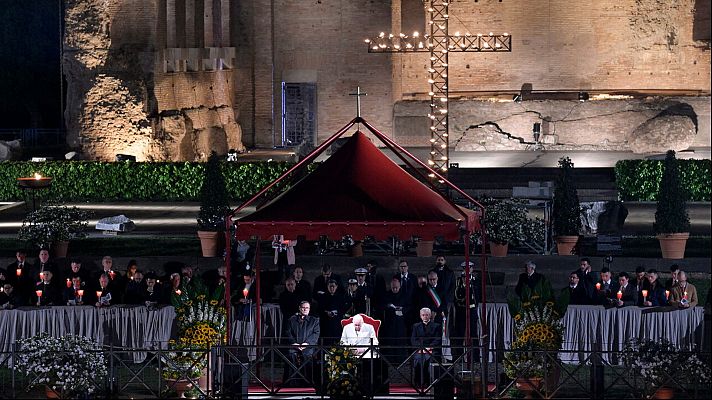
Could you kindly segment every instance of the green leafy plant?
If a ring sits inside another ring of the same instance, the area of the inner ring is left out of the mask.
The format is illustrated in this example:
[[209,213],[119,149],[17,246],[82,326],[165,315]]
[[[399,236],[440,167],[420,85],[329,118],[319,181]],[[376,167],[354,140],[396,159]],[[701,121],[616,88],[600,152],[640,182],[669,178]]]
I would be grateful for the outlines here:
[[18,340],[17,360],[14,364],[14,368],[31,378],[30,387],[45,385],[53,390],[62,398],[72,398],[86,396],[99,391],[102,387],[107,375],[107,365],[101,346],[97,343],[87,338],[80,336],[69,335],[61,337],[53,337],[46,333],[42,333],[29,338]]
[[547,279],[541,279],[533,289],[525,285],[522,291],[521,297],[510,296],[508,300],[508,306],[510,314],[514,320],[514,333],[515,339],[505,357],[504,364],[506,374],[512,379],[523,377],[546,377],[557,364],[556,358],[563,341],[564,327],[561,320],[567,309],[569,300],[567,296],[555,297]]
[[525,200],[515,199],[498,200],[490,197],[480,198],[480,202],[485,208],[485,217],[482,221],[486,229],[487,239],[492,242],[499,244],[510,244],[514,245],[531,240],[536,240],[535,233],[538,222],[529,218]]
[[[620,199],[624,201],[656,201],[663,172],[664,160],[619,160],[615,166],[616,184]],[[688,190],[689,201],[712,201],[712,161],[708,159],[688,159],[678,161],[681,184]]]
[[562,157],[558,162],[560,170],[555,186],[553,200],[553,224],[554,234],[558,236],[578,236],[581,229],[581,209],[576,187],[573,176],[573,164],[568,157]]
[[37,247],[45,247],[49,248],[53,242],[66,241],[77,238],[81,238],[86,236],[86,231],[91,213],[74,206],[70,207],[65,205],[57,204],[47,204],[27,214],[18,233],[18,239],[25,242],[29,245]]
[[327,367],[326,365],[327,378],[329,382],[327,388],[327,393],[331,398],[346,399],[355,399],[362,398],[362,394],[358,382],[356,372],[357,360],[352,350],[346,347],[331,347],[325,356]]
[[679,175],[679,166],[673,150],[669,150],[666,155],[663,173],[657,198],[657,209],[655,214],[654,231],[659,234],[662,233],[676,233],[689,232],[690,222],[686,206],[687,193],[681,183]]
[[223,231],[225,228],[225,219],[230,209],[225,181],[217,154],[214,151],[210,156],[205,168],[205,172],[200,194],[200,210],[197,218],[198,226],[198,230],[205,231]]

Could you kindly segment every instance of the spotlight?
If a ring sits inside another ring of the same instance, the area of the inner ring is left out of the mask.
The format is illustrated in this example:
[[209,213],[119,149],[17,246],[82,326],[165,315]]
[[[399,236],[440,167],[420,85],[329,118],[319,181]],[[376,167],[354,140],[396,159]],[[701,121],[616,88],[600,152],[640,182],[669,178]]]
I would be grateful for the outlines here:
[[115,161],[119,162],[124,161],[129,161],[134,162],[136,161],[136,157],[132,155],[122,154],[116,154],[115,159]]
[[517,103],[521,103],[522,101],[522,96],[521,94],[517,94],[513,96],[513,101]]
[[79,158],[79,154],[75,151],[71,151],[65,154],[65,159],[68,160],[76,160]]

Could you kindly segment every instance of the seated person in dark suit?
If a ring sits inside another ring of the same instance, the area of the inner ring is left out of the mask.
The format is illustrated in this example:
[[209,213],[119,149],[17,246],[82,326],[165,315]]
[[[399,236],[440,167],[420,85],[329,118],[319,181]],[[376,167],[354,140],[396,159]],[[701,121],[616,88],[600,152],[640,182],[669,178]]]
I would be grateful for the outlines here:
[[420,387],[426,386],[429,382],[429,365],[433,358],[437,357],[441,354],[442,336],[442,330],[441,325],[431,321],[432,313],[429,308],[422,308],[420,311],[421,322],[414,324],[412,329],[411,340],[411,345],[417,347],[413,359],[413,368],[414,384]]
[[16,308],[25,305],[21,297],[16,293],[12,284],[7,282],[2,285],[2,292],[0,292],[0,309],[5,310],[15,309]]
[[515,290],[516,294],[521,297],[524,286],[528,286],[533,291],[537,285],[537,284],[546,282],[546,278],[541,274],[536,271],[536,264],[532,261],[527,261],[525,264],[525,272],[519,275],[518,281]]
[[50,270],[46,270],[41,273],[41,280],[36,283],[35,287],[37,299],[36,305],[40,306],[54,306],[63,305],[62,300],[62,289],[53,279],[54,275]]
[[[317,344],[320,336],[320,329],[319,318],[308,315],[311,308],[309,301],[302,301],[299,305],[299,312],[295,315],[291,316],[287,322],[285,333],[286,340],[290,345],[288,352],[289,361],[295,366],[299,368],[298,372],[310,379],[308,372],[311,371],[311,363],[314,355],[317,349],[313,346]],[[284,383],[291,379],[299,380],[298,376],[295,371],[287,375],[289,368],[285,367]]]
[[569,286],[563,289],[562,288],[562,292],[568,292],[569,300],[569,304],[576,305],[587,305],[592,304],[592,297],[588,291],[588,287],[580,282],[580,275],[573,271],[569,276]]
[[638,301],[638,296],[639,294],[634,286],[630,284],[629,276],[627,272],[620,272],[618,276],[619,289],[616,293],[612,293],[612,297],[613,305],[616,307],[632,306],[637,305]]

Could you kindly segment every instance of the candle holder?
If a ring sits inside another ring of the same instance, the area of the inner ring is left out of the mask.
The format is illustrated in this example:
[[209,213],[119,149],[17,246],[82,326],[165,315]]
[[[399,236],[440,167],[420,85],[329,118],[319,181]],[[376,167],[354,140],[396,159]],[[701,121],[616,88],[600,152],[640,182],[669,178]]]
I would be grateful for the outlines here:
[[617,299],[620,300],[622,299],[623,295],[622,291],[619,290],[616,295]]
[[601,283],[597,283],[595,284],[596,290],[600,290],[601,288]]
[[84,294],[84,290],[83,289],[79,289],[78,291],[77,289],[77,294],[79,298],[80,303]]
[[16,276],[19,277],[22,275],[22,269],[20,268],[19,267],[16,271]]
[[249,289],[245,288],[242,290],[243,296],[244,297],[246,301],[249,293]]
[[18,187],[23,190],[29,190],[31,194],[32,199],[33,211],[37,211],[36,204],[36,190],[47,189],[51,187],[52,181],[52,177],[44,177],[37,173],[36,173],[31,177],[23,177],[17,178]]
[[643,302],[646,302],[647,300],[648,290],[642,290],[641,292],[643,296]]
[[72,284],[70,279],[69,278],[66,280],[66,284],[67,288],[71,288]]
[[665,290],[665,295],[667,301],[669,298],[670,292],[669,290]]

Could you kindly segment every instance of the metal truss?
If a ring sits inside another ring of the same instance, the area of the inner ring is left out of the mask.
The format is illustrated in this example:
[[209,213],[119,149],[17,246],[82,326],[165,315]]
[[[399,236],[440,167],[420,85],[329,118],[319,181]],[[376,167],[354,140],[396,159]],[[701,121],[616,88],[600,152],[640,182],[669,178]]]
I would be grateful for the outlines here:
[[[395,53],[430,52],[429,82],[430,111],[428,115],[430,122],[430,143],[431,147],[429,165],[443,176],[447,175],[449,163],[449,133],[448,116],[449,86],[448,80],[449,58],[450,52],[511,52],[511,36],[507,34],[495,35],[493,33],[472,35],[468,33],[462,35],[457,31],[454,36],[449,34],[449,1],[431,0],[427,9],[428,13],[429,34],[425,35],[424,41],[417,31],[410,36],[402,33],[397,35],[381,33],[378,37],[371,39],[366,39],[369,53]],[[430,178],[435,178],[435,174],[430,174]]]

